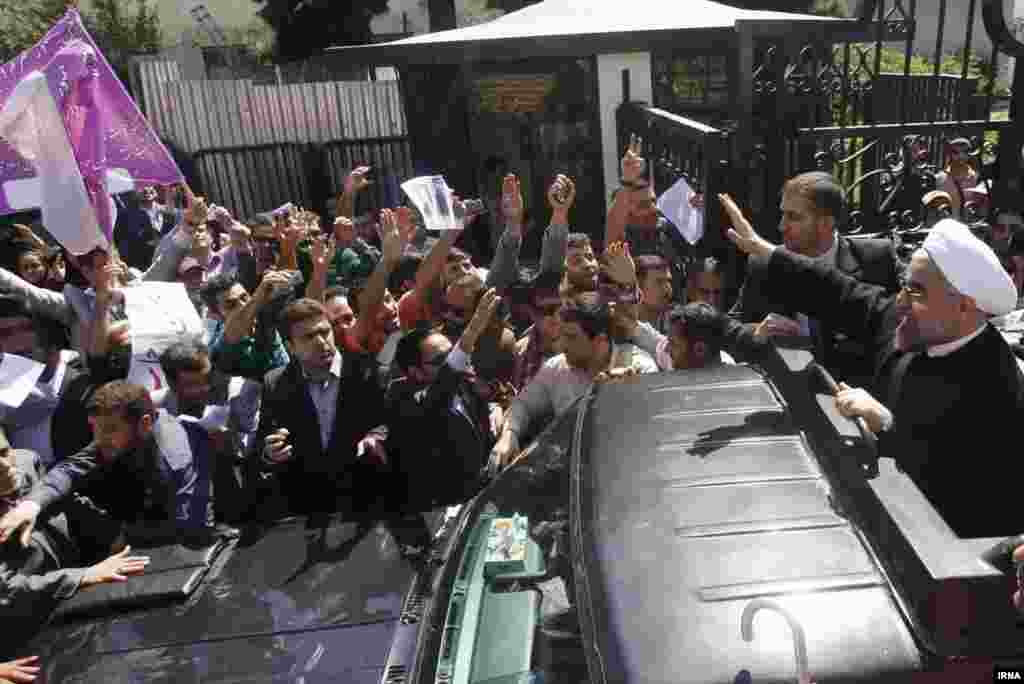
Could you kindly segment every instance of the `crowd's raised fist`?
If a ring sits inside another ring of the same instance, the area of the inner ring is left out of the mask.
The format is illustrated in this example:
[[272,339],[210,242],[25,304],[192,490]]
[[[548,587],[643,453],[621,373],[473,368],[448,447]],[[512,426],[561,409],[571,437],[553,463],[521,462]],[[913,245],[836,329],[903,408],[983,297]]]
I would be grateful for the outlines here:
[[575,201],[576,191],[575,185],[572,179],[566,175],[558,174],[548,191],[548,201],[553,210],[566,210],[572,207]]
[[366,165],[359,166],[352,170],[345,179],[344,188],[344,193],[351,194],[357,193],[364,189],[369,185],[369,181],[366,177],[370,170],[371,166]]
[[623,183],[635,184],[641,182],[646,166],[646,161],[642,156],[642,138],[634,134],[631,137],[630,143],[621,161],[621,174]]
[[502,189],[502,212],[508,222],[521,223],[524,211],[524,206],[520,183],[518,177],[513,174],[509,174],[504,177]]

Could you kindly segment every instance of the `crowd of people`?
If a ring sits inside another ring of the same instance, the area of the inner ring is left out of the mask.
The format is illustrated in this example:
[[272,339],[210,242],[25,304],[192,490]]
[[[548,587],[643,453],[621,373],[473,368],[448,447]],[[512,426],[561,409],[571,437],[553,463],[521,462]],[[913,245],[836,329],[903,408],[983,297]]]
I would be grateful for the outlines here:
[[[4,620],[40,621],[73,593],[143,572],[148,558],[130,555],[130,548],[213,534],[218,525],[333,513],[371,516],[384,511],[421,511],[466,500],[596,382],[613,382],[630,375],[757,361],[780,337],[805,339],[832,374],[844,381],[836,403],[843,414],[862,417],[879,436],[883,455],[893,456],[963,536],[1012,534],[1017,465],[985,465],[971,441],[978,432],[994,440],[1013,428],[1024,399],[1024,383],[1011,348],[986,320],[1018,308],[1014,250],[1024,235],[981,235],[953,217],[937,220],[905,269],[889,240],[853,240],[841,234],[847,210],[842,189],[827,173],[805,173],[788,181],[782,195],[781,246],[764,240],[729,196],[718,198],[731,221],[730,239],[751,258],[738,300],[728,307],[721,257],[668,240],[638,146],[632,144],[621,161],[621,182],[608,211],[602,250],[588,234],[570,227],[576,189],[571,177],[555,177],[547,195],[550,213],[536,269],[521,267],[524,203],[516,176],[504,176],[489,264],[462,249],[479,216],[465,210],[462,229],[430,234],[412,206],[381,210],[368,221],[352,215],[369,182],[365,166],[349,173],[327,230],[316,215],[292,206],[251,217],[237,217],[183,188],[143,188],[135,197],[119,198],[113,249],[73,256],[51,241],[43,226],[12,226],[0,240],[0,352],[32,359],[46,368],[21,404],[0,407],[0,606]],[[158,396],[128,379],[132,339],[124,292],[147,282],[181,282],[203,323],[203,333],[168,345],[158,360],[169,387]],[[0,680],[30,681],[39,664],[27,659],[0,665]],[[923,206],[924,220],[944,198],[933,196]],[[203,418],[218,410],[227,418],[214,425]],[[984,491],[989,510],[979,512],[976,498]]]

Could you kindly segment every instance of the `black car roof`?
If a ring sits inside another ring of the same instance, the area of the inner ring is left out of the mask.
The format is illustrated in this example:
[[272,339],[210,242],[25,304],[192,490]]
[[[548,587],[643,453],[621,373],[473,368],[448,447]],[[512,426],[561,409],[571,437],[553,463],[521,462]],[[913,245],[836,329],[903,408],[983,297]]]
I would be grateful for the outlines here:
[[267,681],[282,676],[316,678],[317,673],[330,673],[347,681],[380,681],[391,643],[415,571],[384,524],[368,526],[336,520],[329,526],[326,548],[310,542],[303,520],[284,521],[241,540],[187,601],[98,618],[57,623],[37,636],[24,652],[41,656],[49,681]]
[[[821,681],[870,681],[888,673],[906,673],[921,667],[921,657],[884,573],[857,529],[833,506],[830,486],[808,445],[771,386],[760,373],[746,366],[722,366],[712,369],[648,376],[629,382],[602,386],[584,416],[580,446],[580,500],[584,545],[593,556],[586,565],[596,640],[607,681],[732,683],[742,669],[750,672],[754,682],[796,681],[794,637],[783,613],[805,634],[808,668]],[[742,629],[746,610],[749,630]]]

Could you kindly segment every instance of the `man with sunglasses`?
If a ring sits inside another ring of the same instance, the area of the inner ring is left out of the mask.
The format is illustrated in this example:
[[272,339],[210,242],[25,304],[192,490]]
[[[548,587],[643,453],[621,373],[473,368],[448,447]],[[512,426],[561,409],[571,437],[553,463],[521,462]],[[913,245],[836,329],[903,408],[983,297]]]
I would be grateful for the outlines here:
[[502,416],[499,408],[489,403],[472,372],[471,359],[500,302],[494,290],[490,289],[482,295],[473,315],[455,345],[443,334],[424,325],[405,334],[397,346],[395,364],[405,377],[394,383],[389,391],[391,403],[387,452],[395,457],[397,470],[407,484],[409,502],[424,509],[434,505],[461,502],[473,494],[480,481],[479,476],[496,438],[496,432]]
[[774,296],[785,296],[802,310],[866,343],[874,361],[874,380],[871,391],[841,384],[836,406],[843,415],[863,417],[872,431],[879,434],[879,454],[894,458],[959,537],[1006,536],[1020,532],[1018,484],[1024,474],[1024,463],[999,449],[977,448],[980,435],[991,445],[1014,444],[1024,404],[1024,377],[1009,346],[987,319],[1013,311],[1017,301],[1017,289],[990,247],[974,236],[964,224],[949,218],[939,222],[913,256],[902,288],[895,298],[880,287],[858,281],[835,268],[780,248],[758,235],[729,196],[719,196],[733,223],[728,237],[742,250],[766,263],[765,284]]

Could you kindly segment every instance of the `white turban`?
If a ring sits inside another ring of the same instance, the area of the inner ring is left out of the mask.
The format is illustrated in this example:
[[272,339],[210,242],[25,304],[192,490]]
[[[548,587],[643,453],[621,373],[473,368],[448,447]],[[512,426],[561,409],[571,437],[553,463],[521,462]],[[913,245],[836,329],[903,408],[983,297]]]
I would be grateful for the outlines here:
[[935,223],[921,247],[958,292],[973,299],[979,309],[993,316],[1005,315],[1016,308],[1018,295],[1016,287],[994,252],[989,246],[976,237],[964,224],[948,218]]

